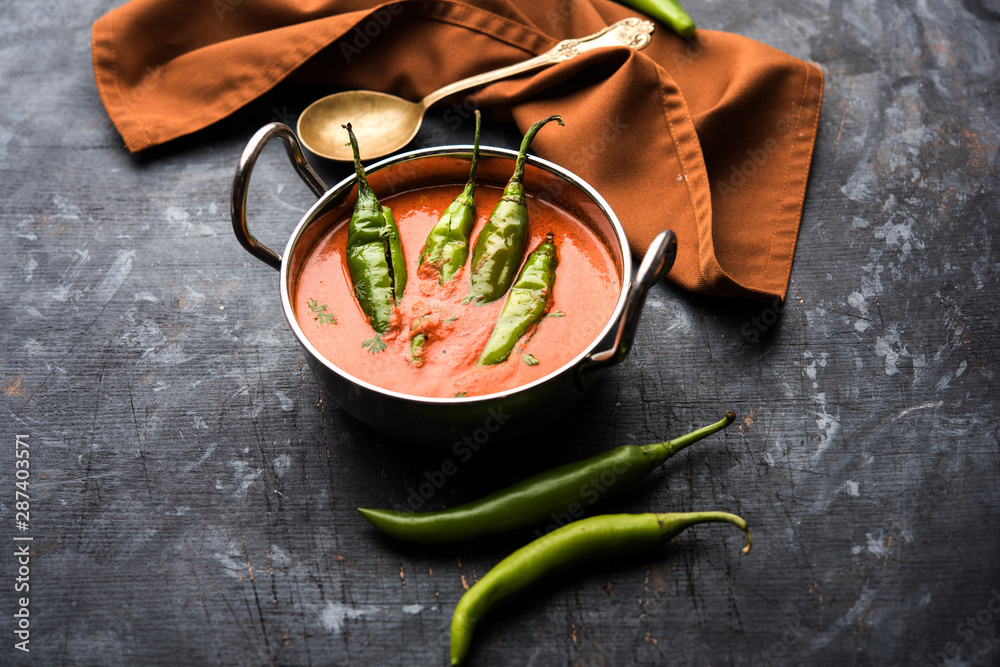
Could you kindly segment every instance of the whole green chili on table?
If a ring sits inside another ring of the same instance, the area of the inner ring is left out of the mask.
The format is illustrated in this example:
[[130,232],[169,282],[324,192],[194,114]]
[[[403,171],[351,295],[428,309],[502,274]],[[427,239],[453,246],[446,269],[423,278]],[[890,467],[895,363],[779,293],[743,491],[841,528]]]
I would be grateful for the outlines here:
[[475,183],[480,134],[481,116],[478,108],[475,112],[476,124],[473,151],[469,178],[463,190],[450,204],[429,233],[418,260],[418,266],[426,264],[439,273],[439,283],[443,284],[452,278],[465,264],[468,254],[469,237],[476,220]]
[[544,315],[556,276],[557,257],[552,233],[548,233],[545,239],[528,257],[504,304],[499,318],[483,351],[479,361],[480,365],[492,365],[500,363],[507,359],[522,336]]
[[600,515],[570,523],[543,536],[514,552],[499,563],[463,595],[454,612],[451,625],[451,665],[458,665],[465,659],[477,622],[495,606],[540,582],[548,576],[578,565],[597,560],[640,553],[676,536],[688,527],[707,522],[729,522],[744,531],[747,540],[742,552],[749,553],[753,539],[742,517],[723,512],[690,512],[686,513]]
[[551,518],[553,514],[569,513],[572,518],[582,516],[585,505],[591,505],[617,492],[635,485],[670,457],[690,445],[726,427],[735,420],[735,412],[727,411],[724,419],[670,441],[642,446],[624,445],[590,458],[551,469],[467,504],[444,510],[418,513],[362,508],[358,510],[376,529],[397,539],[426,544],[455,542],[497,534],[536,524]]
[[546,124],[554,120],[564,126],[562,118],[556,114],[533,124],[523,138],[515,164],[515,170],[487,223],[477,237],[473,250],[471,264],[471,292],[466,298],[480,304],[497,300],[507,292],[521,262],[528,234],[528,212],[523,182],[527,150],[538,131]]
[[[403,296],[407,275],[399,231],[389,208],[381,205],[368,184],[360,159],[358,145],[350,123],[342,126],[347,130],[354,155],[354,164],[358,182],[358,197],[349,223],[346,253],[348,266],[357,299],[362,309],[371,321],[372,328],[379,334],[384,334],[389,326],[393,309]],[[370,349],[376,351],[381,347],[372,339]]]

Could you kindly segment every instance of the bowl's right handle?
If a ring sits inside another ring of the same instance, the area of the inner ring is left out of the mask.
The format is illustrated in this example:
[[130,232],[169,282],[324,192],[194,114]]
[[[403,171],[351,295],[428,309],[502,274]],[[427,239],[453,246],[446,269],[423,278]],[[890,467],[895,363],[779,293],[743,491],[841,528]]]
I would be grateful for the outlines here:
[[327,187],[305,158],[300,144],[292,129],[283,123],[273,122],[264,126],[253,135],[242,154],[236,169],[231,194],[231,214],[234,233],[242,246],[253,256],[276,269],[280,269],[281,255],[256,239],[248,229],[246,217],[246,203],[248,186],[253,169],[260,152],[271,139],[277,137],[283,140],[288,156],[300,177],[319,198],[327,191]]
[[609,366],[617,364],[626,358],[632,346],[645,299],[650,288],[667,275],[676,258],[677,246],[676,236],[672,230],[664,230],[656,236],[645,255],[627,295],[624,309],[613,346],[605,351],[591,353],[584,359],[578,371],[581,375]]

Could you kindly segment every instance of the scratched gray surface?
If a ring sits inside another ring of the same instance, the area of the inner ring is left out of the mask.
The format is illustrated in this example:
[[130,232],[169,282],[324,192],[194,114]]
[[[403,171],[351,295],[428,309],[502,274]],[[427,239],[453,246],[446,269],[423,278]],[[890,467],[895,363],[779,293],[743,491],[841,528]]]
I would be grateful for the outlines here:
[[[13,543],[13,436],[29,434],[31,461],[30,655],[13,650],[14,558],[0,554],[0,662],[7,664],[445,664],[450,615],[464,588],[532,533],[465,547],[428,550],[382,540],[353,513],[356,505],[391,506],[451,457],[458,469],[426,506],[452,505],[550,466],[622,444],[658,441],[737,409],[741,424],[678,456],[610,510],[726,509],[745,515],[755,531],[754,553],[742,557],[735,530],[695,528],[651,558],[608,564],[554,582],[487,620],[475,638],[470,665],[997,664],[1000,660],[1000,457],[998,453],[998,192],[1000,7],[986,0],[771,2],[708,0],[690,7],[701,26],[736,31],[822,65],[827,77],[820,129],[787,303],[779,308],[690,296],[665,283],[652,291],[634,350],[572,413],[520,441],[480,451],[469,461],[388,441],[343,415],[314,382],[279,310],[276,274],[239,248],[229,229],[227,194],[236,159],[252,130],[272,118],[293,118],[315,92],[285,88],[210,131],[141,157],[130,157],[107,122],[90,73],[89,24],[115,2],[40,3],[16,0],[0,3],[0,248],[0,386],[0,530],[6,555]],[[251,188],[250,215],[260,236],[277,244],[312,201],[276,146],[265,153]],[[435,112],[416,142],[466,141]],[[513,131],[492,128],[487,143],[513,145]],[[321,166],[331,183],[345,172]]]

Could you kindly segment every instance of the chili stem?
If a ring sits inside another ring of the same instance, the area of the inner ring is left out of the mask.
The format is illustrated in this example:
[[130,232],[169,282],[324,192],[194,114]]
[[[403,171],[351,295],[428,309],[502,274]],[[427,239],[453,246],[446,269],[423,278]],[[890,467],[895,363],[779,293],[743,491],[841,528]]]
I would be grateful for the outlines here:
[[713,424],[701,428],[672,440],[643,446],[644,453],[658,464],[694,443],[712,434],[725,428],[733,422],[736,416],[734,411],[728,410],[722,420]]

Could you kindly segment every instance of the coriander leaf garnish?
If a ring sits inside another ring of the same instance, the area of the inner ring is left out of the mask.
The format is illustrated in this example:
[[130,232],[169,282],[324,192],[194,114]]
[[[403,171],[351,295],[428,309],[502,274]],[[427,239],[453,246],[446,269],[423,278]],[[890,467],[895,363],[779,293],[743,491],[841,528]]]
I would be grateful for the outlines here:
[[460,391],[455,394],[456,399],[457,398],[463,397],[467,396],[467,392],[463,391]]
[[460,318],[456,317],[458,316],[454,316],[443,320],[443,323],[450,323],[455,321]]
[[528,366],[535,366],[539,364],[539,360],[529,353],[522,355],[522,359]]
[[317,299],[309,299],[307,304],[316,322],[317,327],[323,324],[336,324],[337,320],[335,315],[327,312],[328,305],[324,304],[318,304]]
[[362,342],[362,347],[365,347],[370,354],[375,354],[386,349],[386,345],[377,333],[373,338]]
[[565,313],[561,311],[554,311],[546,315],[546,317],[550,317],[561,318],[566,316],[566,313]]

